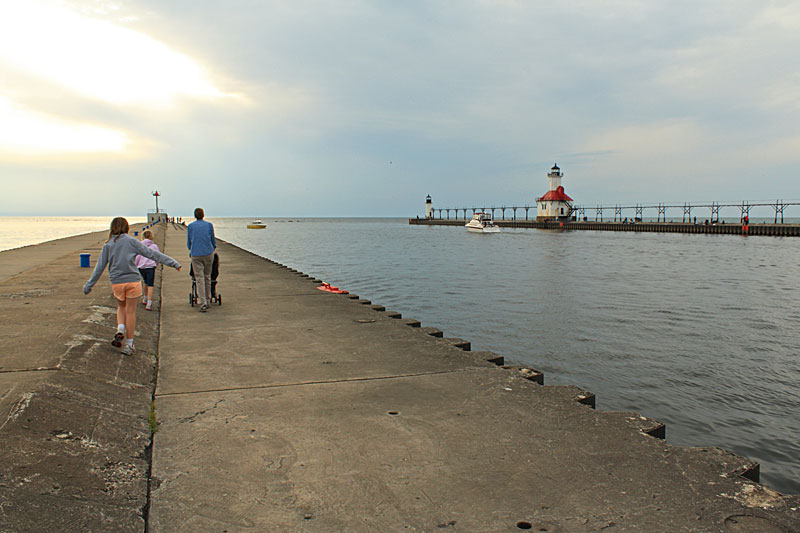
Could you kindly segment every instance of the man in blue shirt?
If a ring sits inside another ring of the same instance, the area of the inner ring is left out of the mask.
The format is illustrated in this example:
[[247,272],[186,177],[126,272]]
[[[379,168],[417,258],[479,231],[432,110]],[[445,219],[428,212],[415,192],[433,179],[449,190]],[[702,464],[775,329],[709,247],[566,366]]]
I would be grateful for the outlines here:
[[208,300],[211,293],[211,274],[216,243],[213,225],[204,220],[204,212],[201,207],[194,210],[195,221],[188,225],[187,238],[187,244],[190,254],[192,267],[197,284],[198,298],[201,304],[199,312],[205,312],[209,309]]

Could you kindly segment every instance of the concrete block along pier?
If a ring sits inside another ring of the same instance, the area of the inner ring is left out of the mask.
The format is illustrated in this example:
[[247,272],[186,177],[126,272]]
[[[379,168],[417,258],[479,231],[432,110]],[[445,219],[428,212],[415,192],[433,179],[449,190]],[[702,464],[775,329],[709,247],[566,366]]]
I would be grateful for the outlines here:
[[202,314],[188,304],[190,287],[184,228],[161,224],[155,236],[164,251],[187,265],[183,271],[158,270],[156,312],[138,311],[137,354],[127,358],[109,344],[116,323],[106,275],[87,298],[80,291],[90,272],[79,267],[78,254],[89,251],[96,260],[104,235],[96,234],[0,253],[0,329],[5,344],[0,354],[0,531],[480,531],[800,531],[800,496],[779,494],[757,483],[758,464],[718,448],[678,448],[663,440],[664,426],[635,413],[593,411],[593,394],[570,386],[546,386],[541,372],[516,366],[491,352],[470,352],[469,340],[448,338],[446,333],[358,296],[332,294],[317,290],[320,280],[225,243],[219,243],[221,304]]

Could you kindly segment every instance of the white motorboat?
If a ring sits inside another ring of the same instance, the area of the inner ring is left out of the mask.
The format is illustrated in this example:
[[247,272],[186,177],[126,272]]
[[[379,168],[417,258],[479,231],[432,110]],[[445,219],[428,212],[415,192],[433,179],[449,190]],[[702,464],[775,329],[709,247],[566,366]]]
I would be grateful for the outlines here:
[[265,229],[267,226],[259,219],[253,221],[249,224],[247,226],[248,229]]
[[500,233],[500,228],[492,222],[492,218],[490,214],[482,212],[475,212],[472,218],[465,226],[469,232],[484,233]]

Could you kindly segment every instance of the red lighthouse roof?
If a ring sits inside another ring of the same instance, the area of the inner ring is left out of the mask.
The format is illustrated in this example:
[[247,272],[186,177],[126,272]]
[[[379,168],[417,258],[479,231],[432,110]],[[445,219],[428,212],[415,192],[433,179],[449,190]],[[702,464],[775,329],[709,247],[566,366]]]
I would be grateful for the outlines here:
[[564,186],[560,186],[554,191],[552,190],[547,192],[547,193],[538,199],[538,201],[574,201],[564,191]]

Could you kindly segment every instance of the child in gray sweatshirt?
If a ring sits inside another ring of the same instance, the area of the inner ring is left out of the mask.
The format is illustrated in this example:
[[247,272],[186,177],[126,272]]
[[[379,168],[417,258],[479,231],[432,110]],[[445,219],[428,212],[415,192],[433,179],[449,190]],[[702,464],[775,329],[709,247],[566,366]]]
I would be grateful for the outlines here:
[[129,355],[136,352],[133,342],[135,327],[136,304],[142,293],[139,272],[135,265],[135,256],[140,255],[175,268],[180,271],[181,265],[171,257],[147,247],[138,240],[128,235],[129,226],[127,221],[120,216],[112,220],[109,238],[103,247],[92,276],[86,283],[83,290],[85,294],[89,294],[107,265],[112,292],[117,302],[117,331],[111,344],[121,348],[123,338],[127,339],[122,354]]

